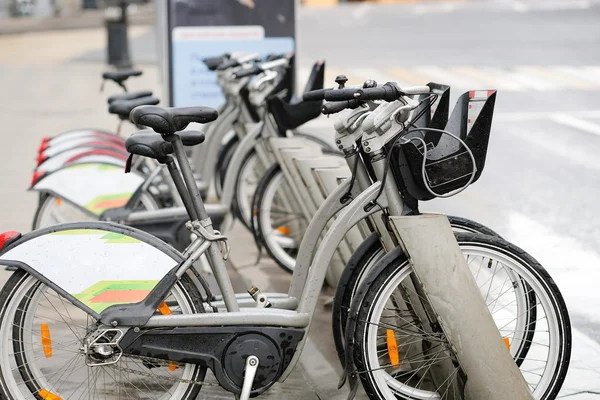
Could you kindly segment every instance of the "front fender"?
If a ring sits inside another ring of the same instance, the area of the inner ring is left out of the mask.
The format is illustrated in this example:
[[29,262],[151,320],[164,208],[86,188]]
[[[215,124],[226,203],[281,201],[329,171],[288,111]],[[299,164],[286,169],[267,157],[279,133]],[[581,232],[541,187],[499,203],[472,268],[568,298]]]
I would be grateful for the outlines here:
[[98,216],[108,209],[125,206],[134,194],[142,185],[145,179],[140,175],[134,172],[125,175],[122,167],[105,163],[82,163],[62,167],[46,175],[35,183],[29,190],[50,193],[71,203],[89,214]]
[[0,265],[22,268],[35,277],[64,296],[75,305],[96,318],[100,318],[100,313],[110,305],[136,303],[142,301],[147,295],[169,271],[183,261],[183,256],[174,249],[158,239],[144,232],[129,227],[107,222],[80,223],[58,225],[28,233],[0,252]]

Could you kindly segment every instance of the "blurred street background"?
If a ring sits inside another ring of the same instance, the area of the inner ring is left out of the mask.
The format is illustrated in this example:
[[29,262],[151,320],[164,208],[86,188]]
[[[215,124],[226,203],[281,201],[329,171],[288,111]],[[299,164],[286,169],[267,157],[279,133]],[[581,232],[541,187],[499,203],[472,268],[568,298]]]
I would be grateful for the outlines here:
[[[452,85],[452,105],[458,96],[469,89],[498,89],[498,94],[486,169],[478,182],[456,197],[423,203],[421,209],[463,216],[487,225],[534,256],[552,275],[566,300],[574,330],[571,369],[560,396],[569,399],[600,399],[600,186],[600,0],[467,0],[461,1],[356,2],[333,4],[327,7],[303,5],[297,9],[297,41],[298,89],[302,89],[313,61],[326,59],[326,86],[333,86],[335,75],[346,74],[353,85],[372,78],[379,82],[394,81],[401,85],[421,85],[431,81]],[[0,117],[2,133],[0,230],[29,231],[37,200],[35,194],[27,192],[40,138],[81,127],[116,128],[117,119],[107,114],[105,97],[119,89],[108,84],[104,93],[99,93],[101,71],[106,70],[106,34],[103,10],[82,10],[83,1],[39,1],[26,12],[37,16],[15,17],[15,2],[0,0]],[[286,390],[284,398],[345,398],[335,390],[340,367],[331,344],[328,310],[322,305],[318,317],[320,334],[313,334],[298,382],[279,390]],[[129,34],[132,61],[145,75],[130,83],[132,90],[151,89],[160,97],[160,85],[153,4],[139,4],[131,8]],[[253,242],[245,246],[234,246],[233,263],[241,280],[251,277],[264,281],[260,288],[285,290],[289,277],[268,260],[254,266]],[[334,119],[322,117],[302,128],[331,138]],[[249,243],[246,232],[240,227],[232,233],[233,243]],[[333,292],[324,290],[323,300]]]

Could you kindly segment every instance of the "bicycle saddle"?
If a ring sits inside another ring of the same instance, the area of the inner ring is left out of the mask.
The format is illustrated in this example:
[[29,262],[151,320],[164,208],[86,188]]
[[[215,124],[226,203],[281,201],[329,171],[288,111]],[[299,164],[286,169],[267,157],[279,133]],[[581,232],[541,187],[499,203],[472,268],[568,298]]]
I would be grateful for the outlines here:
[[107,100],[108,104],[110,104],[116,101],[123,100],[127,101],[144,97],[152,96],[152,91],[146,90],[142,91],[139,91],[114,95],[110,96]]
[[138,98],[131,100],[121,100],[113,102],[109,106],[109,113],[118,115],[123,120],[129,119],[129,115],[133,109],[139,106],[146,105],[155,105],[159,103],[159,99],[150,96],[148,97],[144,97]]
[[130,77],[134,76],[138,76],[142,75],[142,71],[136,70],[130,70],[126,71],[109,71],[102,74],[103,79],[107,80],[111,80],[118,84],[122,83]]
[[166,108],[154,106],[141,106],[136,108],[131,112],[130,117],[131,122],[152,128],[155,132],[166,135],[181,131],[187,127],[189,123],[193,122],[200,123],[207,123],[218,119],[218,111],[209,107],[180,107]]
[[[135,133],[128,138],[125,143],[125,148],[129,153],[151,158],[156,159],[160,162],[164,162],[167,156],[174,151],[172,144],[163,140],[161,136],[151,130],[146,130]],[[204,132],[190,130],[177,133],[185,146],[193,146],[202,143],[205,138]]]

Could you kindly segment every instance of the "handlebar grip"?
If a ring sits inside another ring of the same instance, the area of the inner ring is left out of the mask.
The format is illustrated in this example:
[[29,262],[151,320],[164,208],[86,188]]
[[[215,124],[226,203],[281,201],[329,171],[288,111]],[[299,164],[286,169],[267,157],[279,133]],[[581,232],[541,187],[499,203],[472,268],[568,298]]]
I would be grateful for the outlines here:
[[339,89],[329,90],[325,92],[324,99],[328,101],[337,101],[352,100],[358,98],[357,93],[359,93],[359,89],[355,88],[348,88],[346,89]]
[[353,109],[358,107],[363,103],[355,98],[354,100],[350,100],[335,102],[331,102],[324,104],[321,111],[324,115],[328,115],[337,113],[342,111],[345,109]]
[[216,70],[221,71],[240,65],[238,61],[234,60],[224,60],[216,69]]
[[205,58],[202,60],[207,67],[208,69],[213,71],[222,63],[228,60],[228,55],[220,55],[222,56],[213,57],[209,57]]
[[254,75],[260,74],[263,70],[262,68],[257,65],[255,65],[251,67],[240,71],[235,72],[234,75],[235,78],[241,78]]
[[364,101],[369,100],[383,100],[390,101],[395,99],[389,99],[389,89],[384,86],[379,87],[362,89],[358,90],[358,98]]
[[308,101],[323,100],[325,95],[325,92],[332,89],[320,89],[318,90],[309,91],[304,93],[303,94],[303,99],[304,101]]

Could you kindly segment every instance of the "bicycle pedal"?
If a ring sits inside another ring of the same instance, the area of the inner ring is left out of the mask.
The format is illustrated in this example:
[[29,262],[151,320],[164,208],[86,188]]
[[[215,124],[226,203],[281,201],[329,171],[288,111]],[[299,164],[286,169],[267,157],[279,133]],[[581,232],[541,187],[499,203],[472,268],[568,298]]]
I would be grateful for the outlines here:
[[260,290],[260,289],[255,286],[251,286],[248,292],[255,301],[257,304],[257,308],[268,308],[272,306],[272,304],[268,301],[267,296],[263,294]]
[[240,400],[249,400],[253,382],[256,374],[259,363],[258,357],[251,355],[246,359],[246,363],[244,375],[244,379],[241,393],[239,397]]

